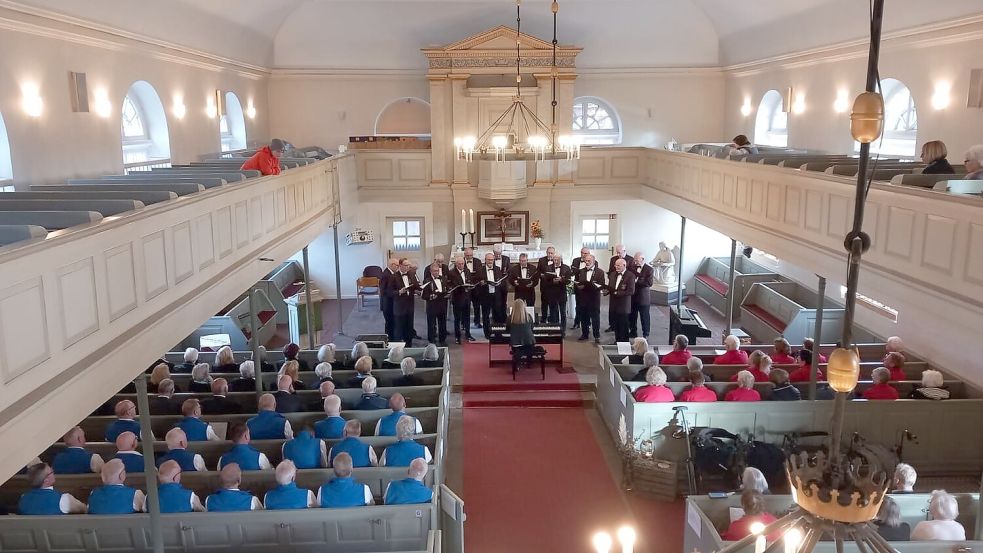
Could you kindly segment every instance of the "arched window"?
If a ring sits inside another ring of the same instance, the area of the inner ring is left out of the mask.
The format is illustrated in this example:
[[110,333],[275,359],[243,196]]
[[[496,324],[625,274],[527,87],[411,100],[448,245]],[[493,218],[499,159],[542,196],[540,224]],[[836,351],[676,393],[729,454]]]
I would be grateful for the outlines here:
[[408,136],[429,137],[431,133],[431,108],[429,103],[418,98],[404,97],[387,104],[378,115],[375,125],[375,136]]
[[10,182],[13,177],[12,164],[9,145],[9,140],[2,115],[0,113],[0,191],[9,191],[13,190],[12,182]]
[[573,122],[572,126],[573,134],[581,138],[583,144],[620,144],[622,140],[621,123],[620,118],[615,110],[609,104],[597,97],[581,97],[575,99],[573,105]]
[[[879,82],[885,105],[884,131],[883,138],[871,143],[871,153],[898,156],[915,156],[917,152],[917,112],[914,100],[908,87],[897,79],[887,78]],[[855,151],[859,151],[859,143],[855,143]]]
[[788,147],[788,115],[783,109],[783,102],[782,95],[776,90],[769,90],[764,95],[758,107],[755,124],[755,135],[754,140],[756,144],[779,147]]
[[242,106],[237,96],[232,92],[225,93],[225,101],[226,109],[220,120],[221,148],[222,152],[233,150],[237,150],[246,148],[246,132]]
[[170,156],[169,138],[165,111],[159,97],[153,87],[145,81],[136,81],[128,90],[121,103],[121,131],[124,168],[130,170],[135,165],[147,165],[152,161],[168,160]]

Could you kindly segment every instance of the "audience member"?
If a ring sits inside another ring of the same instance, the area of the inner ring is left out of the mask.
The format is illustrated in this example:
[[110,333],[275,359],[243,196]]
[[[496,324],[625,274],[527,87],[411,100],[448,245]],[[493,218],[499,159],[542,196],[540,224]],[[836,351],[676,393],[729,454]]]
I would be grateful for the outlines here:
[[104,461],[100,455],[87,451],[84,447],[86,443],[85,434],[81,427],[75,426],[64,435],[62,440],[66,447],[55,455],[52,462],[52,468],[56,474],[78,474],[97,473],[101,471]]
[[317,354],[317,359],[319,363],[325,363],[332,364],[336,362],[336,355],[337,349],[335,343],[329,343],[321,346],[320,347]]
[[51,467],[44,463],[39,463],[31,466],[27,473],[27,479],[31,489],[21,495],[18,504],[18,513],[22,515],[36,515],[83,514],[87,513],[87,506],[70,494],[54,490],[55,479],[55,473]]
[[425,347],[420,361],[415,363],[417,367],[424,368],[438,368],[443,366],[443,362],[441,361],[437,345],[431,343]]
[[291,378],[289,374],[283,374],[278,377],[277,382],[277,391],[270,395],[274,398],[275,406],[275,410],[279,413],[291,413],[303,411],[304,407],[301,398],[296,395],[294,388],[295,381]]
[[923,371],[921,379],[921,385],[915,388],[911,393],[909,397],[913,399],[946,400],[950,398],[950,391],[944,385],[944,378],[941,372],[929,369]]
[[318,386],[325,382],[334,382],[332,374],[334,372],[331,364],[327,362],[320,362],[315,367],[315,374],[318,379]]
[[[266,360],[267,356],[266,357],[267,351],[264,345],[260,345],[257,349],[260,362],[260,374],[266,373],[267,375],[276,371],[274,364]],[[252,355],[249,358],[255,362]]]
[[667,377],[664,371],[658,366],[649,367],[646,377],[647,385],[640,387],[635,390],[633,395],[636,401],[648,403],[663,402],[675,402],[674,392],[666,386]]
[[741,482],[741,490],[749,490],[757,492],[761,494],[769,494],[770,492],[767,480],[761,471],[754,467],[746,467],[742,473]]
[[974,145],[967,151],[964,162],[967,173],[964,178],[970,180],[983,180],[983,145]]
[[296,360],[289,360],[282,365],[278,374],[278,378],[282,378],[284,376],[289,376],[291,380],[291,386],[293,390],[303,390],[307,389],[305,383],[301,380],[299,375],[300,365]]
[[751,531],[751,525],[757,522],[767,525],[777,520],[771,513],[764,511],[764,497],[760,492],[753,490],[744,490],[741,495],[741,505],[744,511],[744,516],[739,519],[732,522],[729,527],[720,537],[725,541],[738,541],[750,535]]
[[357,420],[347,420],[344,427],[343,439],[332,447],[329,451],[329,464],[334,465],[335,457],[345,452],[350,458],[355,467],[359,467],[378,466],[378,461],[374,449],[360,439],[361,433],[361,422]]
[[737,373],[737,378],[738,388],[729,391],[725,395],[725,401],[741,401],[745,402],[760,401],[760,393],[754,389],[755,378],[750,371],[742,370]]
[[229,389],[228,382],[223,378],[216,378],[211,384],[212,397],[201,401],[202,413],[209,415],[216,415],[239,414],[243,412],[243,408],[236,402],[227,397]]
[[783,369],[773,369],[770,373],[770,381],[775,385],[770,394],[769,399],[773,401],[797,401],[801,399],[801,392],[794,386],[790,383],[788,372]]
[[[371,358],[368,346],[365,342],[357,341],[353,345],[348,362],[347,368],[352,369],[357,369],[356,364],[359,359],[364,356],[369,356]],[[376,367],[370,367],[370,369]]]
[[335,395],[336,387],[333,381],[324,381],[318,386],[319,396],[316,398],[307,406],[306,411],[319,412],[323,407],[323,403],[324,399],[330,396]]
[[114,412],[117,419],[106,428],[105,438],[107,442],[115,442],[116,438],[122,433],[128,431],[134,433],[139,439],[140,435],[140,424],[135,419],[137,415],[135,404],[129,400],[122,400],[117,403],[114,408]]
[[895,400],[899,398],[899,392],[890,383],[890,371],[882,366],[872,371],[872,375],[873,385],[863,392],[862,397],[868,400]]
[[175,384],[170,378],[159,381],[157,392],[154,396],[147,398],[151,415],[176,415],[180,413],[180,407],[173,399],[173,395],[175,391]]
[[406,357],[401,362],[400,367],[402,375],[398,377],[394,380],[393,385],[399,387],[420,386],[424,385],[423,379],[419,376],[415,375],[415,371],[417,367],[417,362],[412,357]]
[[422,458],[428,463],[433,460],[429,448],[414,441],[413,437],[417,433],[418,421],[411,417],[404,415],[397,421],[395,434],[397,441],[384,449],[379,465],[384,466],[408,466],[411,461],[416,458]]
[[903,353],[905,348],[903,341],[900,337],[896,336],[889,336],[885,342],[885,354],[888,354],[896,352],[899,353]]
[[266,393],[259,397],[257,415],[249,419],[246,423],[252,438],[257,440],[278,439],[289,439],[293,437],[291,424],[281,413],[277,412],[277,400],[272,394]]
[[751,143],[746,135],[740,134],[735,136],[732,143],[728,145],[729,155],[738,157],[753,154],[758,154],[759,152],[758,148]]
[[113,459],[118,459],[124,463],[124,467],[128,473],[144,473],[144,459],[142,454],[137,450],[138,444],[137,436],[128,431],[120,434],[115,441],[117,452]]
[[249,392],[256,391],[255,366],[252,360],[243,361],[239,366],[239,371],[240,377],[230,383],[230,390],[234,392]]
[[221,488],[206,498],[205,508],[208,512],[235,512],[257,510],[263,510],[260,500],[248,492],[239,489],[243,468],[233,462],[224,465],[220,470],[219,479]]
[[954,169],[947,159],[948,152],[945,143],[939,140],[929,141],[924,143],[921,150],[920,157],[923,163],[928,165],[922,169],[922,174],[954,174]]
[[377,383],[375,377],[369,376],[362,381],[362,394],[361,398],[354,408],[357,410],[369,410],[384,409],[388,408],[388,400],[376,392],[377,388]]
[[278,486],[266,492],[263,502],[266,510],[273,510],[314,508],[318,506],[316,498],[312,491],[300,488],[296,484],[297,465],[289,459],[281,462],[275,469],[275,476]]
[[[956,519],[959,514],[957,499],[943,490],[934,490],[929,503],[929,512],[932,519],[919,522],[912,531],[910,536],[912,541],[966,541],[965,529]],[[979,148],[983,154],[983,147]]]
[[176,373],[190,374],[197,363],[199,353],[197,349],[192,347],[190,347],[185,350],[183,357],[184,362],[175,366],[173,370]]
[[181,408],[183,418],[176,426],[184,432],[188,441],[217,441],[221,439],[215,432],[211,424],[201,420],[202,412],[199,400],[191,398],[184,401]]
[[693,355],[688,349],[689,341],[688,337],[682,334],[675,335],[673,343],[673,350],[669,353],[663,356],[660,363],[662,365],[685,365]]
[[372,505],[374,501],[370,488],[366,485],[355,481],[352,476],[354,466],[352,457],[348,453],[342,452],[337,455],[332,464],[335,477],[318,489],[317,502],[322,508],[342,508]]
[[283,366],[290,361],[296,361],[298,365],[298,370],[304,372],[311,371],[306,361],[298,357],[301,350],[298,344],[293,343],[289,343],[283,347],[284,362],[281,365],[281,371]]
[[292,439],[284,443],[281,449],[282,458],[292,460],[298,469],[327,468],[327,449],[324,441],[316,438],[311,430],[306,429],[296,433]]
[[684,402],[713,402],[717,401],[717,397],[716,393],[705,386],[705,379],[703,373],[699,371],[690,371],[688,377],[692,387],[685,390],[680,394],[679,401]]
[[353,388],[361,388],[363,380],[370,376],[373,368],[373,358],[367,355],[363,355],[354,362],[354,369],[356,373],[353,377],[346,382],[346,387]]
[[174,460],[167,460],[160,464],[158,471],[158,498],[161,513],[175,513],[204,512],[205,508],[196,493],[189,489],[183,487],[180,482],[182,471],[180,464]]
[[[799,360],[799,367],[789,374],[789,380],[792,382],[808,382],[811,380],[812,362],[812,352],[807,349],[802,349],[797,353]],[[819,381],[825,380],[825,376],[822,371],[817,366],[816,371],[816,380]]]
[[[803,350],[807,350],[811,352],[814,346],[814,339],[807,337],[803,339]],[[820,364],[827,363],[827,357],[821,353],[819,353],[819,360]]]
[[699,372],[703,374],[704,380],[706,382],[712,382],[712,377],[708,372],[704,371],[704,365],[701,358],[694,356],[686,362],[687,370],[687,375],[679,379],[682,381],[688,381],[689,379],[688,374],[692,372]]
[[91,491],[88,502],[88,513],[98,515],[117,515],[141,512],[144,508],[145,496],[143,491],[125,485],[126,475],[126,470],[123,462],[118,459],[111,459],[104,464],[101,470],[102,486],[96,488]]
[[901,521],[901,512],[900,507],[896,501],[890,497],[885,497],[873,523],[881,537],[890,542],[897,541],[909,541],[910,537],[911,529],[909,525]]
[[726,350],[724,354],[715,357],[714,364],[719,365],[747,365],[748,361],[748,353],[739,349],[740,345],[739,339],[733,335],[729,335],[724,338],[724,345]]
[[235,360],[233,352],[230,346],[227,345],[223,346],[216,352],[215,361],[213,365],[214,372],[219,373],[232,373],[237,372],[239,367]]
[[423,433],[422,425],[417,418],[408,416],[406,412],[406,401],[404,396],[400,393],[395,393],[389,398],[388,406],[393,412],[379,419],[375,428],[375,436],[396,436],[397,422],[404,416],[411,418],[415,423],[415,433]]
[[772,362],[776,364],[796,364],[796,361],[792,353],[791,347],[788,341],[783,337],[779,337],[774,340],[773,354],[771,356]]
[[382,368],[399,368],[401,361],[405,358],[404,345],[396,344],[391,346],[385,359],[382,364]]
[[905,357],[901,352],[891,352],[886,354],[882,362],[884,367],[889,370],[889,379],[893,381],[901,381],[908,380],[904,371]]
[[147,387],[148,393],[158,393],[160,382],[166,379],[170,379],[171,377],[169,366],[166,363],[162,362],[154,366],[149,377]]
[[191,393],[210,393],[212,378],[210,374],[210,366],[206,363],[197,363],[191,371],[192,382],[190,383],[188,391]]
[[653,351],[647,351],[642,357],[642,367],[630,380],[634,382],[647,382],[648,371],[653,367],[658,366],[659,362],[659,358],[657,353]]
[[280,162],[279,160],[283,153],[286,146],[281,139],[273,138],[269,145],[265,145],[260,148],[242,164],[241,170],[255,170],[260,172],[263,176],[274,175],[279,175],[281,171]]
[[[767,382],[770,378],[771,367],[773,362],[770,356],[760,350],[756,350],[749,355],[748,367],[747,371],[751,373],[755,380],[761,382]],[[737,382],[740,371],[731,376],[730,381]]]
[[427,461],[417,457],[409,464],[407,478],[400,480],[393,480],[387,485],[384,495],[384,501],[385,505],[404,504],[423,504],[432,502],[433,490],[422,482],[428,471]]
[[340,398],[336,395],[327,396],[323,401],[323,408],[326,415],[326,418],[316,422],[314,425],[315,436],[320,439],[339,439],[343,437],[346,421],[340,415],[342,403]]
[[157,466],[161,468],[166,461],[173,461],[177,463],[182,471],[206,471],[207,469],[203,457],[199,454],[187,451],[188,443],[188,439],[184,431],[180,428],[172,428],[165,436],[168,452],[160,456],[157,460]]
[[911,465],[904,463],[898,463],[895,467],[892,482],[892,490],[888,493],[897,494],[903,494],[914,493],[913,488],[917,480],[917,472]]
[[229,430],[229,440],[233,442],[232,448],[220,457],[217,467],[221,471],[226,465],[235,464],[240,470],[268,470],[272,468],[267,456],[249,445],[251,438],[250,431],[247,425],[242,423],[235,423]]
[[650,351],[650,347],[646,338],[642,337],[637,337],[631,340],[631,353],[628,358],[628,364],[639,364],[643,362],[644,355]]

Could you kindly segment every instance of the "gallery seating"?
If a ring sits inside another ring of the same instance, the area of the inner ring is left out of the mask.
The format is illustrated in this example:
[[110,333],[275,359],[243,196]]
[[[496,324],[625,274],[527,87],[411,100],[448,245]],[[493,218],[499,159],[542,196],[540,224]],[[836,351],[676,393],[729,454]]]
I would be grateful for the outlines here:
[[[727,303],[730,257],[708,257],[703,259],[694,277],[694,290],[696,295],[705,301],[716,311],[721,314],[727,314]],[[739,309],[740,303],[754,282],[769,282],[781,280],[780,275],[761,266],[743,256],[738,256],[735,268],[735,292],[732,298],[734,309],[735,317],[740,317]]]
[[43,226],[25,224],[19,225],[4,224],[0,226],[0,246],[23,241],[38,239],[43,239],[47,234],[46,230]]

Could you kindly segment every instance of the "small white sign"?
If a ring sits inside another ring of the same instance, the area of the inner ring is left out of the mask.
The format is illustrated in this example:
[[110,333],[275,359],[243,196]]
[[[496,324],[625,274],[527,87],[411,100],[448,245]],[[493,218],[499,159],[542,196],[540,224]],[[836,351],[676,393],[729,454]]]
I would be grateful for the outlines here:
[[617,342],[617,353],[620,355],[631,355],[631,346],[629,342]]
[[690,528],[699,540],[702,536],[702,523],[701,518],[695,504],[691,502],[687,502],[687,515],[686,513],[687,522]]
[[396,347],[405,347],[405,342],[388,342],[388,347],[390,350]]

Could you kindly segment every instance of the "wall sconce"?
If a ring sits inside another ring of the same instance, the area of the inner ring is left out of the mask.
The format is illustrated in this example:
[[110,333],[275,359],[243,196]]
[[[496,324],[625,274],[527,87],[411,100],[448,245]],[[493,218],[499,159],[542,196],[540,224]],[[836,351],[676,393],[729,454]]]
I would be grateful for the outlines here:
[[111,115],[113,106],[111,100],[110,102],[108,91],[102,88],[94,91],[94,112],[100,117],[107,118]]
[[175,96],[172,103],[171,111],[174,116],[179,120],[184,118],[186,114],[186,107],[181,96]]
[[22,97],[21,106],[26,115],[33,117],[40,117],[44,109],[44,102],[40,95],[38,85],[32,83],[28,83],[21,86]]
[[255,119],[257,112],[252,100],[249,100],[247,107],[246,112],[247,117],[251,119]]
[[218,109],[213,98],[210,97],[207,101],[206,109],[205,111],[208,118],[213,119],[217,117],[218,113]]
[[799,114],[803,113],[806,109],[805,98],[805,94],[800,92],[796,95],[794,103],[792,105],[792,112],[795,114]]
[[850,106],[849,95],[849,91],[845,89],[840,89],[837,93],[837,97],[833,105],[833,108],[836,113],[844,113],[848,110]]
[[951,92],[951,84],[947,82],[937,82],[931,101],[932,107],[936,110],[944,110],[949,106],[951,98],[950,96]]
[[749,97],[745,97],[744,102],[740,109],[742,116],[747,117],[752,113],[753,108],[751,104],[751,101]]

